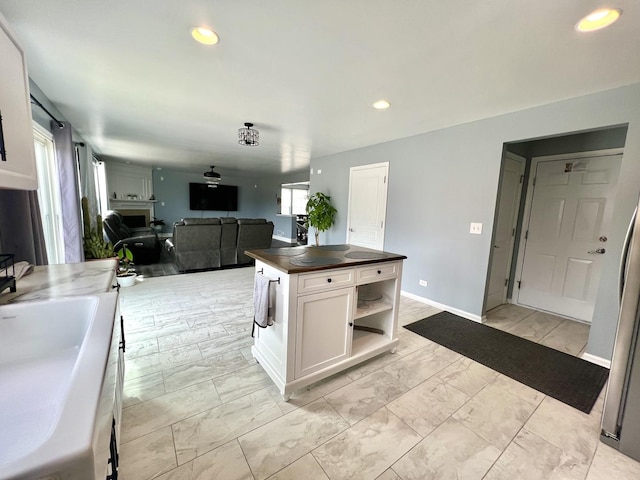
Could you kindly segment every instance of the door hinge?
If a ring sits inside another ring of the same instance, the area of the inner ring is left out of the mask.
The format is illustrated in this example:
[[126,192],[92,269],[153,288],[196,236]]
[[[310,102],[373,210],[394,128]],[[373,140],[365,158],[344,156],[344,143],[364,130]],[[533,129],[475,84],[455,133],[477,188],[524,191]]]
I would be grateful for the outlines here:
[[381,221],[381,227],[379,228],[383,228],[383,221]]
[[383,183],[386,184],[387,176],[386,178],[386,174],[383,179]]
[[537,185],[536,184],[536,182],[537,178],[535,177],[534,176],[533,182],[533,186]]
[[508,285],[509,279],[507,278],[506,277],[504,286],[507,287]]
[[513,228],[512,231],[512,237],[516,236],[515,235],[515,230],[517,229]]
[[520,185],[521,184],[523,183],[524,175],[521,175],[519,181]]
[[517,281],[518,289],[522,288],[521,287],[521,281]]
[[525,233],[525,239],[528,239],[528,229]]

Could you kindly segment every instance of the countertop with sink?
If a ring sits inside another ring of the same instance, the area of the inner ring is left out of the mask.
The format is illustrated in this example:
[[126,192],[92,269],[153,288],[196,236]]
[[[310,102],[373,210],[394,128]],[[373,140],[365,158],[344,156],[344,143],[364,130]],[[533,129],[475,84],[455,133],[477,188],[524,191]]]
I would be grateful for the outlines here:
[[117,263],[117,259],[104,259],[72,264],[64,264],[41,266],[35,266],[32,273],[17,280],[17,290],[14,294],[6,290],[0,294],[0,305],[33,300],[40,300],[79,295],[89,295],[107,292],[115,282],[113,278]]
[[0,376],[0,412],[0,479],[63,478],[71,480],[104,479],[108,472],[108,460],[117,447],[124,371],[124,339],[121,333],[122,321],[118,321],[118,293],[112,288],[117,261],[110,259],[75,264],[36,266],[31,274],[18,280],[16,293],[6,291],[0,294]]

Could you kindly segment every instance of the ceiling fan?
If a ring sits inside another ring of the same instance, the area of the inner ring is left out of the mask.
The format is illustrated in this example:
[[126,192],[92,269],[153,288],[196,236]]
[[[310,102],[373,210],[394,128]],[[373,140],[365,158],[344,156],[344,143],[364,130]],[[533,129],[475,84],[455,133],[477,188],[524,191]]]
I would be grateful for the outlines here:
[[215,166],[211,165],[210,168],[212,170],[204,172],[203,176],[206,183],[213,186],[217,186],[220,182],[221,181],[221,177],[220,173],[214,171]]

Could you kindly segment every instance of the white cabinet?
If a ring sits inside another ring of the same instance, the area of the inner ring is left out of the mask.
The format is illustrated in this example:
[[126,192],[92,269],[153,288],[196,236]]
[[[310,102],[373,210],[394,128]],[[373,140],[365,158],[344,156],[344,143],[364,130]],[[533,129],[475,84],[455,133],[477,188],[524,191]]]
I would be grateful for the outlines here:
[[275,281],[270,286],[275,305],[274,325],[266,328],[256,328],[252,354],[276,384],[285,399],[294,391],[388,351],[394,352],[398,344],[397,325],[402,260],[354,266],[337,267],[317,272],[287,274],[269,264],[256,259],[256,271]]
[[0,70],[0,111],[2,131],[1,142],[2,154],[0,160],[0,188],[6,188],[26,190],[37,190],[37,184],[34,142],[27,70],[23,52],[9,28],[6,20],[0,13],[0,56],[2,66]]
[[297,307],[297,318],[295,378],[299,378],[340,362],[350,357],[354,288],[348,287],[315,294],[299,296]]

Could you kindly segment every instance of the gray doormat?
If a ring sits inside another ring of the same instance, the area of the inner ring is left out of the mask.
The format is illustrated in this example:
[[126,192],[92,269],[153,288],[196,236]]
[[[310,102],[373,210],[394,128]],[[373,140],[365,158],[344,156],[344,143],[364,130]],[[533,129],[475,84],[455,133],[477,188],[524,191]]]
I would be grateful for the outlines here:
[[409,330],[461,354],[532,388],[586,413],[590,412],[598,397],[608,377],[608,369],[573,356],[530,341],[491,327],[474,322],[445,311],[405,326]]

